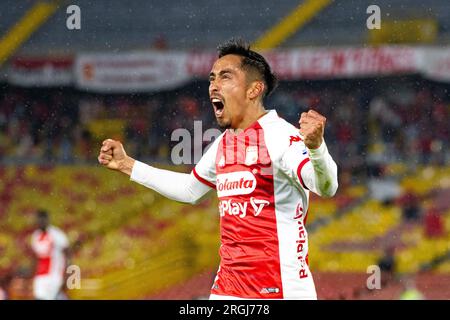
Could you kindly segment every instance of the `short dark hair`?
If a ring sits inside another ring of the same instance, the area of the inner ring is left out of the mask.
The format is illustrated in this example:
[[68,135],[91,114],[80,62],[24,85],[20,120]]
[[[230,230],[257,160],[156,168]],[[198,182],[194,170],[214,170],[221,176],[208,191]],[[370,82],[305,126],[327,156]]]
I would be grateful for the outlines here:
[[36,213],[39,219],[40,217],[41,219],[44,218],[48,219],[49,217],[48,212],[46,210],[42,209],[38,209]]
[[242,39],[238,38],[238,39],[233,38],[219,45],[217,49],[220,58],[226,55],[232,54],[242,56],[242,68],[248,70],[250,69],[256,71],[261,77],[265,81],[266,89],[264,93],[264,97],[269,96],[277,86],[278,82],[277,78],[272,71],[270,66],[264,57],[258,53],[250,49],[250,45]]

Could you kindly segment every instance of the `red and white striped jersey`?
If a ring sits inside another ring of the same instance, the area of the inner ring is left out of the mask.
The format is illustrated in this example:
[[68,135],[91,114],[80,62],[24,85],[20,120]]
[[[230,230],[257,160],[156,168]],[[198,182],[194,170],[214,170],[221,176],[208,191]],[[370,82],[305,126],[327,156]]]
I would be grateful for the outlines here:
[[[244,131],[237,133],[227,130],[214,142],[195,167],[193,173],[198,180],[216,190],[219,200],[221,244],[220,249],[221,263],[210,294],[245,298],[294,299],[317,299],[313,280],[308,264],[308,238],[305,226],[307,215],[309,194],[308,185],[314,190],[314,170],[310,160],[310,152],[303,142],[298,129],[281,118],[273,109]],[[327,152],[324,142],[320,152]],[[334,161],[329,156],[329,160],[335,166]]]
[[38,259],[38,262],[36,272],[36,276],[44,276],[44,275],[60,277],[64,276],[64,270],[66,262],[65,260],[64,249],[68,248],[69,244],[68,240],[63,231],[58,228],[50,225],[45,232],[39,229],[33,232],[31,239],[31,246]]
[[267,113],[243,132],[239,133],[227,130],[214,141],[190,174],[181,173],[155,168],[136,160],[129,179],[156,191],[173,200],[194,204],[212,189],[216,189],[219,200],[221,243],[220,251],[221,261],[217,276],[211,291],[211,298],[221,297],[225,298],[316,299],[314,283],[308,265],[308,240],[305,225],[307,216],[310,191],[322,196],[333,196],[338,186],[337,177],[337,166],[328,152],[324,141],[319,148],[311,150],[306,148],[298,129],[279,117],[274,109]]

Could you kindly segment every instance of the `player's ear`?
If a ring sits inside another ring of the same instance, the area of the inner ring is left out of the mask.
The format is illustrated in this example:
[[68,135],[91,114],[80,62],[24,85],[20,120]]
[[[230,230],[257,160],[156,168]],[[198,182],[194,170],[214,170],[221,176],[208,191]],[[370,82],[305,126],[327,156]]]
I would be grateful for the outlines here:
[[264,91],[265,87],[264,83],[262,81],[256,80],[258,81],[253,81],[250,86],[248,92],[248,96],[250,99],[254,99],[262,95]]

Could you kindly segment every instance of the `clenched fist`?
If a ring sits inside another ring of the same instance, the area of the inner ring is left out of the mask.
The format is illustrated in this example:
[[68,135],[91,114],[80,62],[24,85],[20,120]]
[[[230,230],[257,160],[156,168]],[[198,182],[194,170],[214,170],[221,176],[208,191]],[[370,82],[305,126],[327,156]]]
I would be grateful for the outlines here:
[[303,112],[299,121],[300,127],[300,133],[304,138],[304,142],[307,148],[312,149],[318,148],[322,144],[323,140],[325,124],[326,122],[326,118],[317,112],[313,110],[309,110],[308,112]]
[[131,173],[135,160],[127,155],[121,142],[110,139],[106,139],[102,144],[98,158],[99,163],[108,168],[113,170],[117,170],[125,173],[131,176]]

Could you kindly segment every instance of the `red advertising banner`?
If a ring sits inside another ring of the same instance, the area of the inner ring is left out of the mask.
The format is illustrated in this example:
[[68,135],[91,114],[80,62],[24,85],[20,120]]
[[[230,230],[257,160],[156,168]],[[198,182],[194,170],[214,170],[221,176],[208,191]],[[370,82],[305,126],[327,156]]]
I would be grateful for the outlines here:
[[7,74],[7,81],[13,84],[23,86],[39,86],[43,87],[52,86],[59,86],[72,85],[73,81],[73,59],[69,57],[63,57],[59,58],[51,57],[18,57],[13,59]]
[[[34,86],[75,85],[79,88],[99,92],[141,92],[174,89],[195,78],[206,79],[217,56],[214,51],[197,51],[193,52],[181,51],[151,51],[134,53],[107,53],[79,54],[75,59],[35,58],[18,58],[13,61],[7,75],[7,81],[21,86]],[[428,78],[439,81],[450,82],[450,47],[433,48],[429,47],[385,46],[386,47],[300,48],[270,51],[263,54],[268,60],[280,80],[308,80],[374,77],[419,73]]]

